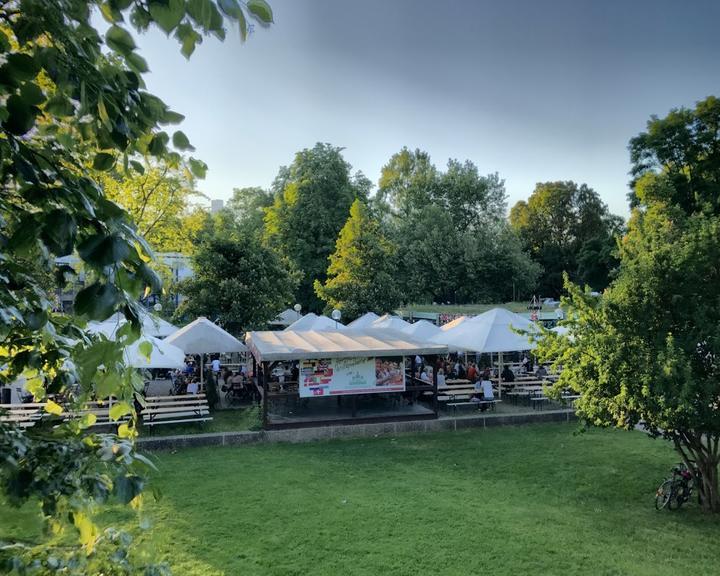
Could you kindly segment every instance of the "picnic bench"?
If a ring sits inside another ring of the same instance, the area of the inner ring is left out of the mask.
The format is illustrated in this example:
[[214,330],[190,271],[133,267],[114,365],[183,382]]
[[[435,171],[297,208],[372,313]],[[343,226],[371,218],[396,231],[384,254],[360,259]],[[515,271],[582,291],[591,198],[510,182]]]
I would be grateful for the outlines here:
[[446,402],[446,406],[453,408],[455,415],[459,406],[489,406],[494,411],[497,403],[502,401],[497,399],[487,400],[472,400],[473,395],[478,393],[474,387],[466,387],[456,386],[450,387],[446,386],[438,389],[438,402]]
[[209,410],[209,405],[205,394],[190,394],[188,395],[156,396],[145,397],[146,404],[141,411],[142,420],[144,426],[193,422],[203,423],[212,420]]
[[0,404],[0,422],[10,423],[23,428],[31,427],[43,417],[45,404],[43,403],[22,403],[20,404]]

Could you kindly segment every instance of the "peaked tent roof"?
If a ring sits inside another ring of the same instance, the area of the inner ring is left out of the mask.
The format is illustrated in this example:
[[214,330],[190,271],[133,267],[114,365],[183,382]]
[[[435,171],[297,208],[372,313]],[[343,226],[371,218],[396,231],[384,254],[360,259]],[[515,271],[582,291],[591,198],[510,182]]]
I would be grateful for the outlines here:
[[204,317],[200,317],[169,336],[165,341],[179,347],[186,353],[195,354],[214,353],[247,352],[247,347],[235,337]]
[[[148,312],[141,314],[142,329],[142,333],[148,335],[160,338],[166,337],[175,332],[178,328],[166,321]],[[88,330],[93,333],[101,333],[110,338],[114,338],[115,332],[128,321],[122,313],[117,312],[107,319],[101,322],[92,321],[88,323]]]
[[398,316],[387,314],[385,314],[371,323],[366,329],[371,330],[388,330],[403,333],[412,325]]
[[407,334],[412,338],[425,341],[425,340],[429,341],[435,336],[442,333],[439,327],[426,320],[419,320],[403,330]]
[[319,331],[270,331],[250,332],[246,339],[247,344],[256,359],[260,361],[277,361],[334,358],[398,356],[406,355],[447,354],[447,346],[428,342],[420,342],[405,335],[378,331],[369,332],[347,329],[345,330]]
[[289,326],[294,322],[302,318],[302,314],[292,309],[288,308],[280,313],[277,317],[270,321],[268,324],[278,326]]
[[[124,352],[125,360],[127,365],[134,368],[164,368],[168,369],[173,368],[182,368],[185,364],[185,352],[176,346],[172,345],[165,340],[145,335],[126,348]],[[152,349],[149,358],[140,352],[140,347],[143,342],[148,342],[152,345]]]
[[458,326],[472,318],[465,315],[463,315],[439,327],[441,331],[447,331],[457,327]]
[[369,327],[373,322],[379,318],[377,314],[373,312],[368,312],[363,315],[349,323],[346,327],[353,329],[363,329]]
[[343,324],[323,315],[319,316],[313,313],[309,313],[287,327],[284,331],[316,331],[341,330],[345,328]]
[[528,350],[535,347],[526,336],[514,332],[512,328],[530,331],[538,331],[537,326],[529,320],[519,315],[502,308],[496,308],[461,323],[455,327],[445,331],[432,339],[436,342],[446,344],[452,349],[457,349],[485,353],[507,352]]

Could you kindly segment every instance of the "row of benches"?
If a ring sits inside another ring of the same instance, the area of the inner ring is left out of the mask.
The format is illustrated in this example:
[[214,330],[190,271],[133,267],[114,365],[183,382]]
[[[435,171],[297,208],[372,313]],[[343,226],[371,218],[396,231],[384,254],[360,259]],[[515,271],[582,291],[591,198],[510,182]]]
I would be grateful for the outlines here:
[[[141,409],[140,414],[144,426],[192,422],[202,423],[212,420],[206,396],[202,393],[197,395],[153,396],[145,398],[145,406]],[[0,422],[8,422],[20,427],[27,428],[33,426],[47,414],[44,403],[24,403],[22,404],[0,404]],[[94,420],[88,426],[102,426],[115,425],[128,420],[128,415],[115,420],[111,419],[110,413],[113,403],[109,402],[90,402],[85,404],[81,410],[61,413],[61,417],[65,420],[74,419],[81,419],[89,415],[94,416]]]

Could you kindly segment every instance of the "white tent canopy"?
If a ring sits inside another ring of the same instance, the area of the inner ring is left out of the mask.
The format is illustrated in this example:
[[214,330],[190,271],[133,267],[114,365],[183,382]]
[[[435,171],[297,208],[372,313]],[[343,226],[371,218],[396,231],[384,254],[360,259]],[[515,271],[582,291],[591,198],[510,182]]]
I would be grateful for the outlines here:
[[[184,367],[185,353],[178,347],[170,344],[165,340],[145,335],[126,348],[124,352],[125,360],[127,365],[134,368],[144,368],[148,369],[157,368],[171,369]],[[148,342],[153,346],[149,358],[140,352],[140,348],[143,342]]]
[[287,331],[316,331],[339,330],[346,329],[343,324],[323,315],[319,316],[313,313],[309,313],[293,323],[284,330]]
[[405,333],[406,330],[412,326],[412,325],[398,316],[386,314],[373,321],[366,329],[372,330],[389,330],[397,332]]
[[441,326],[439,330],[447,331],[455,328],[459,326],[463,323],[470,319],[470,317],[463,315]]
[[529,320],[519,315],[502,308],[496,308],[460,323],[453,328],[445,331],[431,339],[436,342],[448,345],[451,349],[485,353],[494,353],[530,350],[535,347],[528,337],[514,332],[512,328],[530,331],[538,331],[537,326]]
[[417,341],[405,335],[378,331],[369,332],[346,329],[347,330],[317,331],[270,331],[250,332],[246,339],[247,344],[257,361],[280,361],[312,359],[363,357],[377,357],[390,356],[447,354],[447,346],[426,342]]
[[439,327],[426,320],[419,320],[403,330],[407,334],[414,339],[424,341],[428,341],[437,335],[442,333]]
[[[177,327],[158,317],[146,312],[141,315],[142,326],[141,330],[143,334],[161,338],[163,338],[177,331]],[[118,312],[107,319],[101,322],[92,321],[88,323],[88,330],[92,333],[103,333],[107,338],[113,339],[117,330],[128,321],[125,316]]]
[[242,352],[248,351],[246,346],[236,338],[206,318],[200,317],[169,336],[165,341],[178,347],[188,354],[200,354]]
[[275,319],[271,320],[268,324],[276,326],[288,326],[302,317],[302,314],[292,309],[288,308],[279,314]]
[[356,330],[364,329],[370,326],[373,322],[379,318],[377,314],[373,312],[368,312],[363,315],[349,323],[346,327]]

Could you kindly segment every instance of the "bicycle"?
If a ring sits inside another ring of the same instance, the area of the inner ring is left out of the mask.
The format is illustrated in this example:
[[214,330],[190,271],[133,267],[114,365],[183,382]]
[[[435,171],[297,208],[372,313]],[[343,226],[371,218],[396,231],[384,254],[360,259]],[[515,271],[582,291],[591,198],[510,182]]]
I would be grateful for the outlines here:
[[697,467],[693,465],[692,472],[684,463],[680,463],[672,468],[672,476],[666,479],[656,491],[655,504],[656,509],[660,510],[667,507],[670,510],[679,509],[683,504],[689,500],[697,483],[700,482],[700,472]]

